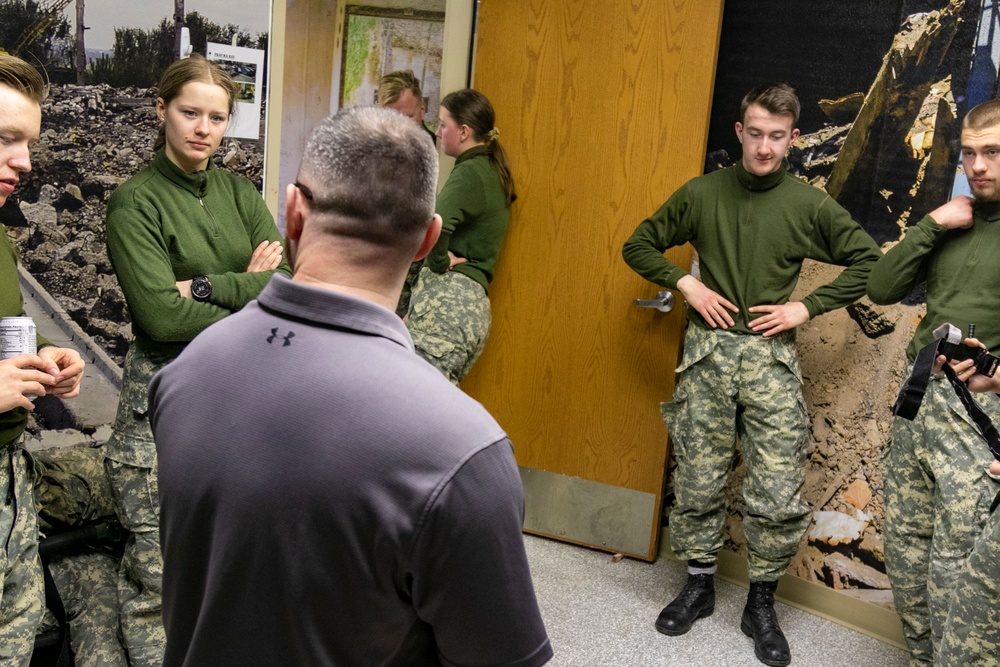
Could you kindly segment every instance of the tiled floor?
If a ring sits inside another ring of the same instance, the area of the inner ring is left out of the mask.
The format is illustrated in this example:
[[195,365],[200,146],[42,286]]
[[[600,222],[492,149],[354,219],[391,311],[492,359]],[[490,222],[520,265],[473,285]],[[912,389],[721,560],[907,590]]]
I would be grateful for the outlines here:
[[[762,664],[754,657],[752,641],[740,631],[740,620],[746,597],[746,590],[724,581],[717,581],[717,600],[714,615],[698,621],[687,635],[672,638],[658,633],[652,624],[660,610],[682,587],[686,576],[684,566],[665,557],[652,564],[626,559],[614,564],[609,554],[528,535],[524,536],[540,606],[555,653],[551,667],[603,665],[721,667],[756,667]],[[900,649],[818,617],[779,603],[777,607],[779,621],[790,643],[793,667],[855,667],[862,664],[880,667],[906,667],[906,654]]]

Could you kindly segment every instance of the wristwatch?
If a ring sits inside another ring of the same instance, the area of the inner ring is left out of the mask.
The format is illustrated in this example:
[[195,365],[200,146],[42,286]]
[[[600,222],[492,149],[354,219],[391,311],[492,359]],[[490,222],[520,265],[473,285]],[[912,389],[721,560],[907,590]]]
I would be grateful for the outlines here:
[[204,302],[208,300],[212,294],[212,285],[207,276],[200,276],[193,278],[191,285],[191,294],[194,300]]

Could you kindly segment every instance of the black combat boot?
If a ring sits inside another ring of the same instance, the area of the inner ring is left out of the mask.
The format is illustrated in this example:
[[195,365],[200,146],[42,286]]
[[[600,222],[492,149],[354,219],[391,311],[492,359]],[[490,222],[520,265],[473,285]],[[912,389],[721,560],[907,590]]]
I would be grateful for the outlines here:
[[774,593],[777,586],[776,580],[769,582],[751,582],[748,600],[742,616],[741,628],[744,633],[753,639],[755,656],[763,663],[772,667],[783,667],[789,664],[791,660],[789,645],[779,626],[774,608]]
[[714,574],[689,574],[686,584],[680,594],[667,606],[660,613],[655,624],[658,631],[664,634],[672,636],[682,635],[689,631],[695,620],[711,615],[714,611]]

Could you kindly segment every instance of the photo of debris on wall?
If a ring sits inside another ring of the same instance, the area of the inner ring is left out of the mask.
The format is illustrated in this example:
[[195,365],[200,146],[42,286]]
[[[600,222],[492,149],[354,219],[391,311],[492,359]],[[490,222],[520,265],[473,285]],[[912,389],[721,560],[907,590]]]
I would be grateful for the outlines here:
[[[992,42],[980,43],[998,23],[992,4],[978,0],[814,0],[806,12],[796,0],[769,1],[729,0],[725,8],[705,170],[726,167],[742,157],[734,128],[742,96],[755,84],[780,80],[794,87],[801,100],[800,134],[786,160],[790,172],[833,196],[886,249],[901,239],[907,228],[950,198],[957,181],[961,187],[958,148],[960,120],[968,108],[992,96],[998,70],[994,62],[984,84],[974,63],[992,50]],[[891,407],[904,377],[905,350],[924,311],[922,287],[900,304],[881,308],[865,300],[815,319],[797,330],[810,427],[811,451],[804,496],[812,508],[814,521],[789,571],[793,574],[879,605],[893,605],[883,559],[884,503],[881,461],[891,432]],[[733,551],[745,551],[740,486],[745,470],[738,456],[727,492],[730,509],[727,544]],[[807,262],[793,300],[836,278],[840,268]]]
[[[162,71],[176,58],[176,37],[173,0],[141,4],[142,25],[122,24],[130,9],[113,7],[120,2],[87,3],[84,16],[85,32],[76,29],[76,13],[72,3],[11,0],[0,5],[0,47],[34,64],[50,82],[48,96],[42,105],[41,135],[31,154],[32,171],[22,175],[18,188],[0,211],[0,218],[16,243],[22,266],[50,293],[87,335],[120,365],[132,334],[124,299],[107,257],[104,236],[106,204],[115,188],[150,163],[159,123],[155,114],[156,84]],[[188,0],[183,25],[189,29],[193,52],[205,54],[208,41],[266,50],[269,30],[268,4],[263,5],[263,16],[254,11],[255,2],[209,16],[198,12],[224,6],[210,0]],[[224,139],[215,159],[218,165],[262,185],[264,141]],[[239,63],[234,64],[237,75],[256,76]]]

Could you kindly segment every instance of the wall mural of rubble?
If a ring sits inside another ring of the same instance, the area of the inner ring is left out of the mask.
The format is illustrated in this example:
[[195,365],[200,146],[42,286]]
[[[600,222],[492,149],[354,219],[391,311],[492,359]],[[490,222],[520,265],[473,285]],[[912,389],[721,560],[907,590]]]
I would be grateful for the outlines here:
[[[0,13],[0,46],[39,66],[50,81],[49,95],[43,103],[41,135],[31,155],[33,171],[23,175],[17,191],[0,210],[0,218],[18,248],[23,266],[60,302],[73,319],[121,365],[132,334],[125,302],[106,254],[104,231],[107,200],[116,187],[150,163],[158,123],[155,113],[155,83],[163,69],[173,60],[174,37],[173,2],[159,2],[163,18],[151,29],[121,26],[110,8],[94,3],[87,6],[86,25],[115,26],[113,43],[103,44],[88,36],[84,79],[92,82],[81,86],[73,55],[76,48],[68,9],[59,15],[32,1],[3,3]],[[185,14],[194,51],[205,55],[206,41],[266,49],[268,34],[239,26],[267,27],[268,15],[241,15],[252,10],[249,6],[230,12],[218,23],[194,10]],[[216,165],[247,177],[260,188],[263,175],[264,141],[225,138],[215,158]],[[267,118],[264,108],[261,115],[261,138]],[[24,34],[36,35],[34,41],[24,42]],[[189,0],[189,9],[200,4]]]
[[[116,187],[150,163],[157,127],[154,88],[116,88],[106,85],[79,86],[67,84],[52,86],[43,106],[42,134],[32,153],[33,171],[23,176],[17,192],[19,203],[0,208],[0,218],[17,244],[23,266],[57,299],[75,321],[121,365],[132,334],[125,302],[106,254],[104,230],[107,201]],[[244,176],[261,188],[264,156],[263,141],[224,139],[215,159],[217,165]]]
[[[715,90],[706,171],[730,164],[741,155],[734,131],[742,95],[759,81],[786,81],[796,89],[803,104],[799,138],[788,155],[791,172],[833,195],[885,249],[899,240],[907,227],[950,198],[958,163],[959,120],[965,113],[979,24],[985,4],[982,0],[812,0],[806,7],[796,0],[726,0]],[[825,315],[800,328],[798,340],[810,419],[811,452],[804,495],[813,508],[814,522],[789,570],[793,574],[876,604],[893,605],[883,560],[884,501],[881,465],[891,430],[890,409],[903,377],[906,347],[925,309],[920,288],[901,304],[881,308],[864,299],[849,308]],[[740,490],[744,469],[738,458],[729,485],[728,548],[745,551]],[[840,268],[807,263],[795,293],[800,297],[834,278]]]

